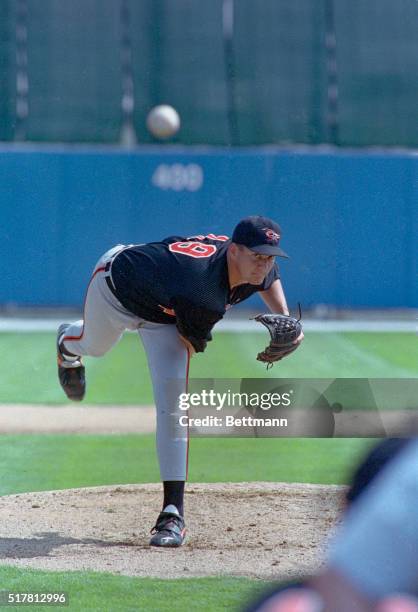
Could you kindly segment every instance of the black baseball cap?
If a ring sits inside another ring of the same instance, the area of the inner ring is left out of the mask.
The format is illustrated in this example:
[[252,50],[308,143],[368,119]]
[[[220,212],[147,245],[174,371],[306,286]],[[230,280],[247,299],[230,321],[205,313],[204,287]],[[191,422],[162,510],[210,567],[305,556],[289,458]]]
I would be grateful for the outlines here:
[[273,255],[288,258],[290,257],[278,246],[281,235],[281,230],[279,225],[267,217],[259,216],[250,216],[241,220],[235,228],[232,237],[232,242],[243,245],[254,252],[266,255]]

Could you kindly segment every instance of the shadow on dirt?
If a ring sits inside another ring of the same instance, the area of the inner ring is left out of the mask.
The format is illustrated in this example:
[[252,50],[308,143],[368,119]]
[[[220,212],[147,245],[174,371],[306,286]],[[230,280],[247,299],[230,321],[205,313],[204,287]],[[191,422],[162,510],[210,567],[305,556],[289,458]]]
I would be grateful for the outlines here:
[[0,538],[0,559],[10,558],[17,559],[43,557],[49,556],[53,551],[62,546],[81,544],[90,545],[94,545],[101,548],[108,547],[135,546],[132,542],[126,541],[108,541],[90,538],[79,539],[68,537],[64,537],[55,532],[48,532],[46,533],[38,533],[32,538]]

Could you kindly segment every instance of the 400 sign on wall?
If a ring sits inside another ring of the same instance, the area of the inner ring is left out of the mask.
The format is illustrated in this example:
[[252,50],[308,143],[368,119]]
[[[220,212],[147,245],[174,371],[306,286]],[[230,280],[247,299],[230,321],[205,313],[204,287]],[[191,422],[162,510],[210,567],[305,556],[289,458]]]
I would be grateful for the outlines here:
[[188,164],[174,163],[176,164],[159,164],[152,175],[152,184],[156,187],[163,190],[184,191],[190,191],[194,192],[200,190],[204,181],[203,169],[200,165],[192,163]]

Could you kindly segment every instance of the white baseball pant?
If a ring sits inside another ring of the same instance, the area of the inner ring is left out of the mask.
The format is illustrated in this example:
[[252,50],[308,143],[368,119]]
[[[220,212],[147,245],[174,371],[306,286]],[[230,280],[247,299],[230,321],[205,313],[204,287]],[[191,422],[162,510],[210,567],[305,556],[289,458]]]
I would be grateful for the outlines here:
[[121,338],[125,330],[137,330],[146,352],[154,393],[157,427],[156,433],[157,451],[160,469],[161,480],[187,480],[188,449],[188,428],[179,426],[179,415],[184,414],[179,411],[177,398],[179,394],[186,391],[189,363],[189,354],[181,340],[175,325],[154,323],[138,317],[126,310],[113,294],[107,284],[105,266],[124,246],[118,245],[105,253],[96,264],[87,291],[84,306],[84,319],[72,323],[66,331],[63,341],[66,349],[75,355],[100,357],[112,348]]

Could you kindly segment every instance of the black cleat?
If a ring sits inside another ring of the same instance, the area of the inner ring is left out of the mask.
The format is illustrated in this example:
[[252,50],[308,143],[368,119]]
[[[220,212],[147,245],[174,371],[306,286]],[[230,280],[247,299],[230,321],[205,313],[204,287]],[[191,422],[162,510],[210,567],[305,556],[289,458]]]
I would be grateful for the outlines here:
[[66,323],[64,323],[59,326],[57,336],[57,351],[58,373],[59,381],[68,398],[74,401],[80,401],[84,398],[86,386],[85,377],[85,368],[81,361],[81,357],[78,357],[74,360],[69,359],[61,350],[60,343],[60,339],[70,325]]
[[180,516],[176,507],[172,504],[167,506],[159,515],[155,527],[150,531],[153,535],[150,541],[150,546],[167,547],[180,547],[184,542],[186,532],[184,518]]

